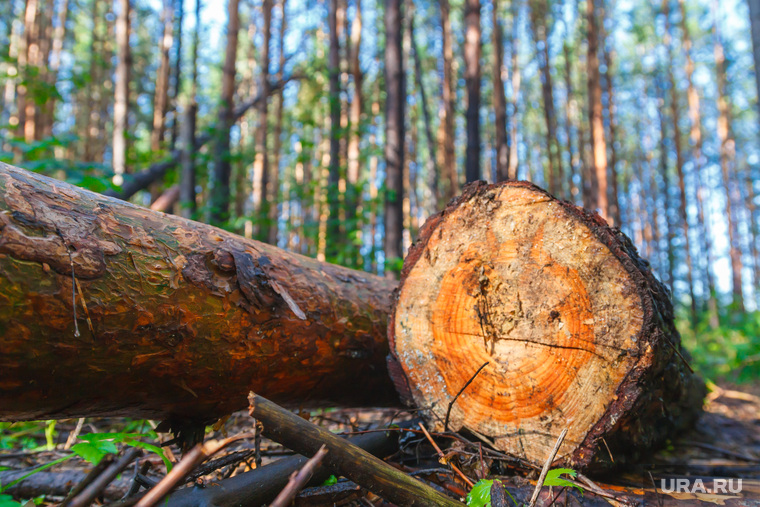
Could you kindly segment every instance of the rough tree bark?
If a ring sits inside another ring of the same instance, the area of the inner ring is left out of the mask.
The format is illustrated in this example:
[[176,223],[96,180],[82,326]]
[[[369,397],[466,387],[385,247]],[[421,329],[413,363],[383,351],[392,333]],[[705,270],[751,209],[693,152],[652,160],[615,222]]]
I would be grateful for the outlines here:
[[[385,369],[387,320],[394,283],[382,278],[319,262],[189,220],[152,211],[0,163],[0,365],[0,420],[65,418],[103,414],[128,414],[133,417],[207,419],[245,407],[248,391],[253,388],[281,402],[388,403],[397,399]],[[72,307],[72,290],[77,304]]]
[[533,465],[541,466],[564,428],[570,427],[557,461],[579,468],[608,465],[611,453],[616,464],[639,453],[691,422],[700,410],[705,384],[690,372],[673,320],[673,310],[666,291],[639,257],[629,239],[597,216],[553,197],[529,183],[511,181],[495,185],[480,183],[468,186],[461,197],[427,221],[406,260],[389,331],[391,354],[389,369],[403,398],[414,402],[436,431],[466,428],[493,439],[497,447]]

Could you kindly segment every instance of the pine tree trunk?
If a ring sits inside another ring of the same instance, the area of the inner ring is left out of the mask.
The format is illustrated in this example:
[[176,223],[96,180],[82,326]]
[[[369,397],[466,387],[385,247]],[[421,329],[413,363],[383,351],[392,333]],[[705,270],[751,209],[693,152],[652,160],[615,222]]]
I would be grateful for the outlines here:
[[428,174],[428,185],[430,189],[431,195],[428,214],[434,213],[438,208],[438,204],[441,199],[440,178],[440,169],[437,162],[437,157],[436,142],[433,133],[432,119],[428,107],[428,97],[425,85],[423,79],[423,71],[421,59],[415,37],[414,8],[414,2],[411,0],[407,0],[405,5],[407,9],[409,39],[411,43],[411,50],[414,61],[416,86],[420,96],[420,107],[422,111],[428,152],[425,164]]
[[565,108],[565,132],[567,139],[567,147],[570,165],[570,200],[576,202],[579,190],[575,182],[577,174],[582,184],[583,179],[580,168],[581,164],[579,153],[574,150],[572,131],[575,124],[575,113],[576,109],[572,81],[571,58],[572,58],[569,41],[563,42],[564,66],[564,77],[566,93]]
[[685,162],[684,157],[680,124],[680,111],[677,86],[675,76],[675,66],[673,54],[672,29],[670,18],[669,0],[665,0],[663,4],[666,24],[665,43],[668,55],[668,76],[671,104],[671,113],[674,131],[674,144],[676,155],[676,170],[680,197],[678,209],[681,226],[684,236],[684,253],[687,272],[687,282],[690,300],[691,322],[694,327],[697,322],[697,304],[694,291],[690,236],[690,229],[687,210],[687,200],[684,167]]
[[[753,51],[753,57],[755,72],[756,85],[758,97],[760,97],[760,0],[746,0],[749,6],[750,18],[750,23]],[[758,102],[758,108],[760,112],[760,99]],[[680,0],[682,4],[684,0]]]
[[163,26],[163,33],[159,43],[160,61],[156,81],[154,97],[153,125],[151,133],[151,150],[155,152],[159,151],[164,140],[166,117],[168,106],[170,72],[171,68],[170,61],[170,54],[173,43],[173,0],[164,0],[161,18]]
[[721,170],[725,192],[725,211],[728,224],[729,246],[729,252],[732,274],[732,288],[733,302],[738,312],[743,312],[744,308],[742,280],[742,262],[736,221],[734,199],[731,172],[735,173],[735,144],[732,132],[729,103],[727,96],[727,80],[725,66],[726,65],[723,47],[717,23],[717,1],[713,0],[712,6],[714,19],[713,26],[714,48],[714,55],[716,67],[718,113],[717,132],[720,144],[719,155]]
[[386,181],[384,213],[385,219],[384,251],[385,255],[386,276],[392,277],[391,265],[403,258],[403,212],[404,188],[403,184],[404,162],[404,134],[405,102],[406,98],[402,46],[402,31],[401,0],[388,0],[385,9],[385,31],[386,35],[385,64],[386,105],[385,116],[385,141]]
[[499,20],[499,7],[498,0],[493,0],[492,11],[492,40],[493,66],[492,70],[493,88],[493,102],[495,114],[495,152],[497,181],[504,181],[509,179],[509,150],[507,138],[507,115],[503,73],[504,73],[504,55],[503,30]]
[[110,414],[152,418],[184,418],[205,421],[245,407],[250,389],[284,403],[388,404],[398,400],[385,370],[387,322],[394,283],[369,274],[319,262],[183,218],[155,212],[0,163],[0,347],[4,351],[0,360],[0,420],[69,418]]
[[184,16],[184,0],[177,0],[178,15],[177,13],[176,38],[177,40],[173,71],[172,72],[174,79],[171,94],[171,103],[170,107],[173,113],[172,120],[170,151],[174,151],[179,134],[179,94],[182,87],[182,44]]
[[681,18],[680,25],[682,33],[682,41],[685,58],[685,71],[688,85],[687,96],[690,124],[690,138],[693,146],[692,151],[692,160],[696,183],[696,199],[700,234],[702,241],[702,250],[705,254],[706,263],[701,268],[704,272],[704,277],[706,282],[709,319],[711,327],[717,328],[719,324],[714,280],[712,272],[711,251],[711,237],[709,233],[709,226],[705,221],[702,174],[703,162],[702,146],[703,142],[699,96],[693,82],[694,65],[691,54],[692,44],[688,28],[685,0],[679,0]]
[[[355,12],[351,27],[351,49],[349,57],[349,67],[353,80],[353,95],[350,105],[348,122],[350,127],[347,161],[347,200],[346,210],[353,215],[349,218],[356,220],[359,218],[356,213],[361,197],[361,191],[357,187],[359,182],[361,165],[360,141],[362,136],[363,87],[363,74],[360,64],[360,54],[362,39],[362,13],[361,0],[356,0],[355,7]],[[357,224],[357,229],[361,228]]]
[[[56,86],[58,79],[58,73],[60,68],[62,48],[66,33],[66,23],[68,18],[69,8],[69,0],[63,0],[58,13],[57,23],[53,30],[52,42],[50,54],[49,67],[47,74],[47,83],[51,86]],[[56,97],[54,93],[48,99],[42,107],[42,128],[41,137],[48,137],[53,135],[53,127],[55,119],[55,111]]]
[[26,143],[31,143],[35,138],[35,108],[34,97],[30,97],[27,83],[32,83],[34,68],[39,66],[37,58],[39,51],[39,37],[38,22],[39,0],[26,0],[24,12],[24,28],[21,47],[18,56],[18,65],[20,73],[25,78],[17,85],[17,104],[19,121],[18,126],[20,136],[24,138]]
[[514,180],[518,178],[517,134],[518,130],[518,117],[517,113],[521,80],[521,71],[518,60],[519,52],[519,25],[518,21],[519,13],[519,2],[511,1],[512,21],[512,35],[511,39],[512,65],[512,94],[511,101],[512,107],[510,119],[510,132],[509,139],[511,140],[509,152],[509,164],[508,171],[509,179]]
[[238,0],[228,0],[228,10],[227,43],[223,70],[219,121],[216,133],[216,149],[213,173],[213,186],[211,190],[211,198],[210,223],[217,225],[222,224],[229,219],[230,185],[231,168],[230,159],[230,130],[232,126],[233,108],[233,99],[236,71],[235,65],[237,53],[239,22],[238,9]]
[[669,138],[667,117],[666,119],[667,102],[662,78],[658,76],[656,80],[657,102],[657,112],[660,126],[659,161],[659,169],[663,183],[662,187],[664,221],[666,228],[666,251],[665,249],[667,276],[667,283],[672,293],[675,280],[675,241],[676,227],[672,217],[671,182],[668,159],[668,149],[667,142]]
[[610,216],[608,197],[608,190],[606,141],[604,133],[602,95],[598,53],[599,49],[599,31],[595,4],[597,0],[587,0],[587,23],[588,45],[587,63],[588,85],[588,104],[590,135],[593,163],[593,176],[595,194],[591,209],[598,209],[601,217],[607,220]]
[[[185,122],[182,126],[182,142],[180,195],[181,215],[185,218],[192,218],[196,211],[196,188],[195,155],[197,150],[196,131],[198,76],[198,57],[200,26],[196,23],[193,34],[193,38],[191,62],[191,81],[189,102],[185,112]],[[201,0],[196,0],[195,11],[195,20],[200,19]]]
[[442,51],[443,65],[442,98],[443,103],[440,126],[441,132],[441,160],[440,165],[447,181],[445,200],[450,200],[459,193],[459,181],[457,168],[454,135],[455,135],[455,111],[456,89],[454,83],[453,54],[453,37],[450,18],[450,9],[449,0],[440,0],[442,35]]
[[[614,89],[614,85],[612,79],[612,65],[613,49],[608,47],[609,42],[603,22],[600,28],[603,39],[603,55],[605,68],[604,77],[607,99],[608,124],[609,132],[608,140],[609,146],[609,211],[609,215],[608,219],[611,225],[621,227],[621,213],[619,201],[619,195],[618,184],[619,176],[617,168],[617,150],[616,146],[617,132],[617,126],[615,114],[616,110],[615,106]],[[602,16],[603,21],[606,16]]]
[[[280,200],[280,184],[279,171],[282,143],[283,118],[284,114],[284,95],[281,87],[277,94],[277,104],[275,110],[275,125],[273,135],[274,139],[273,154],[273,160],[271,165],[270,190],[267,200],[269,204],[268,211],[268,228],[267,243],[277,245],[278,241],[278,207]],[[285,62],[284,47],[284,38],[287,27],[286,10],[286,0],[280,0],[281,23],[278,40],[278,49],[279,57],[277,77],[278,82],[282,79]]]
[[562,154],[559,144],[557,122],[553,96],[553,88],[551,74],[551,65],[549,53],[546,20],[548,13],[548,2],[544,0],[533,0],[530,5],[532,30],[536,44],[541,77],[543,109],[546,126],[546,145],[548,153],[548,174],[547,178],[549,190],[552,194],[561,197],[565,197],[564,184],[564,177],[561,158]]
[[389,329],[391,355],[388,368],[403,398],[414,403],[435,431],[468,429],[492,439],[496,446],[525,465],[541,467],[564,427],[570,429],[553,466],[590,467],[616,465],[641,459],[647,449],[694,422],[705,393],[704,383],[689,370],[673,319],[673,308],[664,290],[624,234],[607,226],[598,216],[554,198],[531,184],[513,181],[490,186],[482,183],[467,186],[462,196],[427,221],[406,260]]
[[467,183],[481,179],[480,156],[480,98],[481,78],[480,63],[481,49],[480,0],[465,0],[465,33],[464,48],[465,76],[467,96],[466,124],[467,138],[465,164],[465,173]]
[[329,52],[328,56],[329,84],[330,143],[329,160],[329,172],[327,186],[327,198],[329,214],[327,218],[327,257],[331,259],[336,258],[343,248],[342,224],[339,217],[340,213],[341,196],[339,191],[341,150],[341,97],[340,74],[340,39],[338,33],[339,28],[338,23],[339,0],[330,0],[328,17],[329,23]]
[[[259,179],[255,187],[258,191],[258,195],[254,195],[254,206],[257,216],[256,236],[260,239],[267,239],[269,235],[269,229],[271,225],[268,220],[269,208],[271,204],[268,199],[271,188],[271,178],[267,138],[268,128],[268,99],[258,104],[257,113],[257,126],[255,136],[255,156],[253,170],[254,178]],[[262,34],[264,43],[261,45],[259,89],[264,96],[269,97],[269,81],[271,26],[273,0],[264,0],[262,4],[263,30]]]
[[127,149],[126,140],[126,131],[128,127],[129,101],[129,87],[131,63],[131,54],[129,41],[130,33],[130,0],[119,0],[119,8],[116,21],[116,40],[118,55],[118,61],[114,78],[113,137],[112,154],[114,176],[113,183],[120,186],[124,181],[124,174],[128,172],[126,160]]

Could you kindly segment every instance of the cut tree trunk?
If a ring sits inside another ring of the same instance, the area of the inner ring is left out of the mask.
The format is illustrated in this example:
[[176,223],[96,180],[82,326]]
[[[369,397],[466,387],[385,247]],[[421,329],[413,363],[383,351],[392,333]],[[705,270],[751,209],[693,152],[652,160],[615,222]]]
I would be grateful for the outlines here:
[[300,256],[208,226],[143,208],[0,163],[0,420],[51,419],[107,414],[205,421],[245,407],[249,390],[255,389],[282,403],[388,404],[398,400],[385,368],[387,322],[394,282]]
[[601,220],[526,183],[473,184],[443,212],[428,220],[406,261],[394,316],[388,326],[395,282],[300,256],[208,226],[146,209],[0,163],[0,379],[0,420],[49,419],[104,415],[124,415],[200,423],[244,407],[250,388],[287,405],[399,403],[385,365],[390,334],[391,373],[402,396],[420,406],[435,430],[469,428],[528,465],[542,465],[562,428],[570,428],[557,460],[579,468],[634,458],[690,423],[699,411],[705,385],[688,369],[673,322],[673,310],[665,290],[636,253],[629,240]]
[[691,372],[673,322],[673,309],[666,290],[656,279],[625,236],[595,215],[556,199],[531,184],[516,181],[490,186],[482,182],[468,186],[462,196],[426,222],[407,258],[389,331],[392,354],[388,366],[402,397],[418,406],[436,431],[467,429],[493,440],[497,447],[531,465],[543,465],[563,428],[570,428],[555,462],[581,468],[621,463],[626,456],[634,461],[654,445],[691,423],[699,412],[705,391],[703,382]]

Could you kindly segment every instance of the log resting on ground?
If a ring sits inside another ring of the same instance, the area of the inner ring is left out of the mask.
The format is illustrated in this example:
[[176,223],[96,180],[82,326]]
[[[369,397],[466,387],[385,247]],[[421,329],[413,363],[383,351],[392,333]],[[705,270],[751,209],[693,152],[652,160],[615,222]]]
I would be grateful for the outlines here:
[[[427,222],[406,261],[394,317],[388,322],[395,282],[300,256],[208,226],[146,209],[0,163],[0,420],[48,419],[111,415],[203,422],[244,407],[249,389],[283,404],[373,405],[399,403],[396,391],[422,409],[435,430],[462,428],[492,439],[497,447],[535,466],[542,465],[562,428],[570,428],[557,462],[579,467],[633,458],[688,425],[699,411],[705,385],[688,370],[667,293],[624,235],[609,227],[597,216],[557,200],[530,184],[512,182],[496,186],[476,184]],[[390,381],[385,359],[389,351],[386,330],[390,339]]]
[[[106,415],[206,421],[245,407],[251,388],[285,404],[398,405],[398,398],[386,370],[387,343],[386,330],[394,281],[324,263],[205,225],[147,209],[0,163],[0,416],[0,420],[53,419]],[[72,307],[72,291],[76,296],[76,307]]]
[[647,262],[641,260],[628,238],[595,215],[556,199],[531,184],[516,181],[491,186],[481,182],[468,186],[463,195],[427,221],[406,260],[389,330],[391,353],[389,369],[403,398],[421,409],[434,430],[443,431],[448,417],[448,430],[468,429],[493,440],[498,448],[535,466],[543,465],[563,428],[570,428],[555,463],[583,468],[639,459],[641,454],[690,424],[699,413],[705,392],[703,382],[692,373],[673,322],[673,310],[667,290],[652,274]]

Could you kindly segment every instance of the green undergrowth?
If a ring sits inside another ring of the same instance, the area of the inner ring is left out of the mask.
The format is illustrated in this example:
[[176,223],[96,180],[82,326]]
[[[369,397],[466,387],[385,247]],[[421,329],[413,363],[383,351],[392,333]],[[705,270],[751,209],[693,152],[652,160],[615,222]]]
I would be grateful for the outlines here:
[[711,326],[709,315],[706,311],[698,315],[697,323],[693,326],[686,310],[680,310],[677,320],[677,324],[683,343],[691,355],[691,366],[705,378],[716,383],[757,384],[760,380],[760,312],[733,312],[727,311],[719,316],[718,326]]
[[[137,447],[159,456],[165,465],[167,474],[173,466],[158,441],[158,436],[145,421],[126,420],[117,431],[82,433],[78,435],[75,441],[68,451],[64,451],[62,442],[68,437],[68,432],[60,432],[57,428],[57,422],[52,420],[11,423],[7,422],[0,422],[0,451],[11,453],[23,452],[32,455],[55,450],[65,455],[28,470],[24,475],[8,483],[0,483],[0,507],[30,507],[43,501],[43,497],[30,500],[19,501],[4,492],[28,477],[73,459],[80,459],[96,466],[107,454],[116,454],[125,447]],[[0,471],[9,469],[1,466]]]

